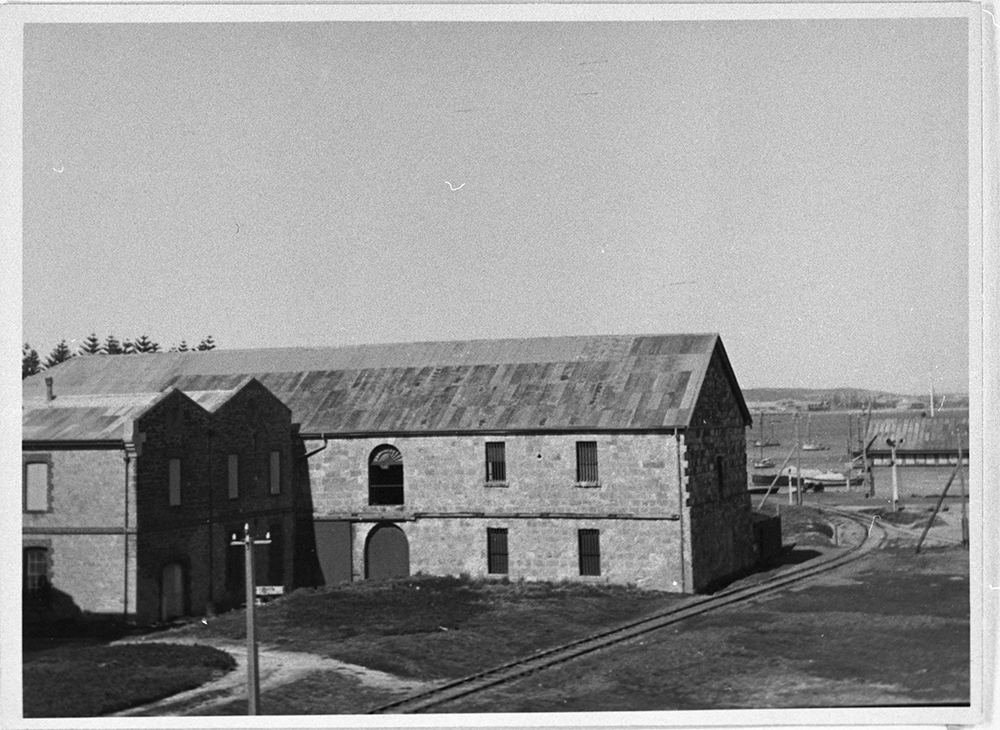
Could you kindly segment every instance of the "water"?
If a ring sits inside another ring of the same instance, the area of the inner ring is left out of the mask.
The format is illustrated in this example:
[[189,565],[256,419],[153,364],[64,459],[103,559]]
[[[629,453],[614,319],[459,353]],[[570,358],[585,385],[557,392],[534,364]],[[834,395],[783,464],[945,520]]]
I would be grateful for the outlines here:
[[[832,411],[801,414],[799,421],[800,440],[824,444],[830,448],[825,451],[801,451],[801,468],[844,472],[848,459],[848,430],[850,421],[853,448],[858,449],[858,416],[857,412]],[[907,466],[898,468],[900,498],[938,496],[954,470],[953,466]],[[795,422],[792,414],[765,414],[763,418],[765,440],[777,440],[781,446],[763,448],[763,455],[772,460],[778,468],[795,446]],[[891,495],[891,467],[873,467],[877,495]],[[760,437],[760,413],[752,413],[755,426],[747,431],[747,452],[750,462],[759,458],[761,450],[752,444]],[[919,418],[919,412],[875,411],[872,418],[884,417],[899,414]],[[947,494],[956,498],[961,492],[957,476]],[[965,466],[962,471],[967,493],[969,489],[969,469]],[[796,466],[799,458],[793,453],[787,465]]]

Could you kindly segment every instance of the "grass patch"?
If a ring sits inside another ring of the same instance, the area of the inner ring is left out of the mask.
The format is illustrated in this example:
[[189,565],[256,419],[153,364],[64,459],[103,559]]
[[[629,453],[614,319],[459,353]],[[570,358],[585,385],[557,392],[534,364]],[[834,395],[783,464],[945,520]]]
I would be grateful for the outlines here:
[[[277,644],[282,650],[311,652],[405,677],[427,680],[461,677],[665,608],[682,596],[627,587],[574,583],[498,582],[460,578],[419,576],[389,581],[367,581],[316,590],[299,590],[258,609],[258,636],[261,643]],[[195,624],[180,630],[184,635],[234,639],[245,638],[244,611],[235,611],[210,621],[209,626]]]
[[217,675],[232,670],[235,666],[234,658],[224,652],[209,647],[157,643],[112,645],[68,644],[26,654],[23,667],[24,717],[78,717],[99,716],[156,700],[200,685]]

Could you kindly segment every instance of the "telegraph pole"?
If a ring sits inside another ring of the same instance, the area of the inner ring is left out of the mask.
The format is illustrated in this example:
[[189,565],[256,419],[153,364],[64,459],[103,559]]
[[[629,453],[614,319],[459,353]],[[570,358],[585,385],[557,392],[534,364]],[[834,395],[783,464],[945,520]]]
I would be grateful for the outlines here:
[[892,511],[895,513],[897,509],[899,495],[898,490],[898,477],[897,454],[897,446],[903,442],[903,440],[896,441],[890,438],[886,442],[891,447],[892,475]]
[[243,540],[238,540],[236,534],[232,535],[232,545],[243,544],[245,548],[246,617],[248,705],[248,715],[259,715],[259,678],[256,633],[255,605],[256,593],[254,562],[254,547],[258,545],[271,544],[270,536],[268,532],[263,540],[254,540],[250,532],[250,525],[246,522]]
[[968,516],[966,500],[966,488],[963,469],[962,436],[959,432],[958,439],[958,470],[959,482],[961,490],[960,496],[961,502],[961,532],[962,544],[967,550],[969,547],[969,535]]

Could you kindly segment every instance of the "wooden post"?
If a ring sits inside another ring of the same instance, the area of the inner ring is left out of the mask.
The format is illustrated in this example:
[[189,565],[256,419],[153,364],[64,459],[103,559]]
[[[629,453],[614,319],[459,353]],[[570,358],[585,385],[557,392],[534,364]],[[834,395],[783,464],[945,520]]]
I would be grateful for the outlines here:
[[896,512],[898,508],[898,500],[899,496],[898,485],[897,444],[902,443],[902,439],[898,442],[892,439],[887,439],[891,449],[892,491],[892,511]]
[[961,463],[952,474],[946,484],[937,502],[932,514],[919,539],[916,546],[915,552],[919,553],[922,543],[938,513],[945,497],[956,475],[961,470]]
[[255,604],[256,597],[253,541],[248,522],[245,526],[245,534],[244,538],[245,550],[246,588],[246,629],[247,651],[248,691],[248,715],[257,715],[259,710],[259,673],[257,663],[258,658],[256,637]]
[[[794,484],[790,475],[788,489],[789,505],[795,504],[795,498],[793,490],[798,488],[797,484]],[[797,412],[793,419],[796,445],[797,447],[799,440],[799,415]],[[800,475],[797,474],[795,482],[798,482]]]
[[238,540],[234,533],[231,545],[243,543],[245,550],[246,615],[247,665],[248,703],[248,715],[259,715],[259,677],[255,611],[256,595],[254,549],[255,545],[271,543],[269,533],[264,540],[254,541],[250,531],[250,524],[245,522],[245,531],[243,540]]
[[867,452],[871,442],[865,444],[865,439],[868,439],[868,434],[870,429],[871,417],[871,401],[869,401],[865,428],[865,434],[862,438],[862,450],[863,466],[865,473],[865,477],[868,482],[868,497],[873,499],[875,495],[874,472],[868,459]]
[[958,435],[958,472],[960,488],[961,510],[961,537],[963,546],[968,550],[969,542],[968,518],[966,501],[967,497],[963,468],[962,437],[960,433]]
[[[797,478],[796,503],[801,506],[804,502],[803,495],[804,489],[804,485],[802,476],[801,457],[802,444],[797,427],[796,428],[797,467]],[[809,420],[811,416],[807,417],[807,427],[809,424]]]
[[[768,489],[758,505],[758,511],[762,509],[767,499],[770,495],[772,490],[775,486],[781,475],[781,470],[787,465],[794,453],[794,447],[785,458],[780,467],[778,467],[778,471]],[[780,504],[779,502],[778,507],[780,514]]]

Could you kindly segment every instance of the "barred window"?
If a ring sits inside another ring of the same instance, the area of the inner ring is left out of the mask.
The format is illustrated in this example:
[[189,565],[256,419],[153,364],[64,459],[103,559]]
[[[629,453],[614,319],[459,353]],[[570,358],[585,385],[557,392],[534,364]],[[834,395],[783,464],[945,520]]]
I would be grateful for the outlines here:
[[578,534],[579,568],[580,575],[601,575],[600,560],[600,534],[598,529],[580,529]]
[[47,548],[31,547],[23,550],[23,590],[29,593],[34,593],[42,590],[49,585],[49,557]]
[[239,456],[231,453],[228,457],[228,497],[231,499],[237,499],[239,496]]
[[505,442],[488,442],[485,444],[486,458],[486,482],[506,482],[505,452]]
[[493,574],[508,574],[508,530],[505,528],[487,528],[488,573]]
[[577,459],[577,482],[588,482],[592,483],[598,481],[598,468],[597,443],[593,441],[582,441],[576,443]]

